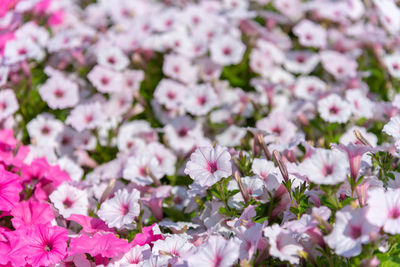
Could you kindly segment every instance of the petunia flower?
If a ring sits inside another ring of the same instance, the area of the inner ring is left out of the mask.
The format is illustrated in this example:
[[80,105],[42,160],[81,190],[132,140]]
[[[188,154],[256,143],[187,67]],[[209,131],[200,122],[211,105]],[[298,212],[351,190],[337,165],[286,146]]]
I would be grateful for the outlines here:
[[22,238],[26,238],[26,250],[27,254],[26,261],[33,266],[48,266],[52,264],[56,264],[66,256],[67,252],[66,252],[68,236],[68,230],[62,227],[38,224],[33,230],[27,237],[20,237]]
[[288,261],[292,264],[298,264],[299,262],[298,252],[303,250],[303,248],[294,238],[288,230],[281,228],[279,225],[275,224],[265,228],[264,231],[264,236],[268,237],[270,247],[269,252],[272,256],[276,257],[283,261]]
[[344,100],[336,94],[332,94],[318,101],[318,111],[323,120],[332,123],[336,122],[341,123],[345,123],[349,120],[351,113],[351,109],[349,103]]
[[240,243],[238,239],[234,238],[227,240],[221,236],[217,235],[211,235],[206,242],[197,247],[197,249],[187,260],[189,267],[208,267],[213,266],[224,267],[228,267],[232,266],[239,257],[239,251]]
[[195,182],[202,186],[211,186],[217,182],[222,178],[230,176],[232,173],[231,157],[229,153],[226,148],[217,145],[214,147],[201,147],[197,148],[195,152],[191,154],[190,160],[187,164],[184,172],[190,176]]
[[353,179],[355,181],[357,180],[359,171],[361,166],[361,159],[363,155],[367,152],[373,152],[377,151],[376,149],[363,145],[359,145],[351,143],[347,144],[349,145],[345,145],[341,144],[337,145],[334,144],[330,147],[338,149],[346,153],[348,157],[350,168],[350,172]]
[[20,227],[29,227],[34,226],[38,224],[46,224],[51,222],[54,218],[54,213],[49,204],[32,201],[21,201],[12,209],[10,213],[13,217],[11,220],[13,225],[16,229]]
[[345,158],[342,152],[323,149],[316,149],[310,158],[305,159],[299,166],[298,171],[302,174],[307,176],[310,181],[319,184],[336,184],[345,181],[347,173],[347,163]]
[[18,203],[20,199],[19,194],[22,190],[21,182],[23,182],[19,176],[4,169],[3,165],[0,165],[0,211],[9,211],[13,209]]
[[362,250],[362,244],[366,244],[370,241],[370,237],[378,232],[378,227],[366,221],[366,212],[367,208],[360,208],[354,211],[351,206],[347,206],[336,213],[336,218],[333,230],[329,235],[324,238],[327,244],[339,255],[347,257],[353,257],[359,255]]
[[137,216],[139,215],[140,211],[139,198],[140,200],[140,192],[134,188],[130,194],[125,188],[116,192],[113,198],[106,201],[102,204],[100,209],[98,212],[99,217],[105,221],[109,227],[114,227],[121,228],[128,224],[132,223]]
[[86,192],[66,183],[61,184],[49,197],[51,201],[61,214],[64,218],[68,218],[73,214],[80,214],[85,215],[87,214],[89,205],[88,200],[88,196]]
[[11,89],[2,89],[0,92],[0,120],[4,119],[13,114],[18,110],[19,106],[14,91]]
[[370,191],[367,198],[368,210],[366,216],[367,220],[372,224],[381,227],[383,227],[383,231],[394,235],[400,233],[400,189],[390,190],[385,192],[383,188],[379,188]]

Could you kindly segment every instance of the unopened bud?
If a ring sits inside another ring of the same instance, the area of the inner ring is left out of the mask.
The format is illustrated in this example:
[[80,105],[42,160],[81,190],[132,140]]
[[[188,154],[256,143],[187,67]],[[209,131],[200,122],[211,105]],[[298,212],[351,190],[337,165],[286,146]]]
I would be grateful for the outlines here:
[[289,179],[289,175],[286,166],[286,164],[284,163],[280,154],[277,150],[274,150],[273,152],[273,156],[275,160],[275,161],[279,168],[285,182],[286,180],[286,183]]

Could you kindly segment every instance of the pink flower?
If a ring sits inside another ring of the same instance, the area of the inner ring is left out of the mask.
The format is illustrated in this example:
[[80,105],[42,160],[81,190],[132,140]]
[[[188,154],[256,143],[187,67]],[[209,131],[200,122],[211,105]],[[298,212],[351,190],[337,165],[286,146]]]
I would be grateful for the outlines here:
[[38,90],[41,97],[47,103],[50,108],[55,109],[63,109],[72,107],[76,105],[79,101],[79,89],[77,84],[58,73],[56,73],[51,77],[41,86],[40,86]]
[[48,22],[50,26],[55,26],[59,25],[63,23],[65,18],[65,14],[63,10],[59,10],[57,11],[52,13],[48,21]]
[[72,214],[67,220],[73,221],[81,225],[82,227],[82,231],[86,233],[94,233],[102,231],[109,232],[114,232],[114,230],[108,227],[105,222],[97,218],[93,218],[88,216],[77,214]]
[[66,256],[66,252],[68,236],[68,230],[62,227],[39,224],[32,231],[29,236],[20,238],[27,238],[26,257],[27,255],[26,262],[34,266],[47,266],[51,264],[56,264]]
[[54,218],[54,214],[49,204],[32,201],[21,201],[12,209],[10,213],[13,217],[11,220],[14,227],[15,228],[25,227],[30,226],[34,226],[38,224],[46,224],[51,222]]
[[136,245],[143,246],[146,244],[148,244],[152,245],[152,243],[160,239],[163,239],[163,235],[159,234],[160,231],[157,224],[154,223],[153,225],[145,227],[142,228],[142,233],[140,233],[136,234],[135,238],[133,239],[132,244]]
[[6,171],[2,165],[0,165],[0,211],[9,211],[13,209],[18,202],[20,198],[19,194],[22,190],[21,182],[21,178],[17,175],[13,173]]
[[190,160],[187,164],[184,172],[190,176],[194,181],[202,186],[211,186],[223,178],[231,175],[232,173],[231,156],[226,148],[225,148],[218,145],[214,147],[200,147],[191,155]]
[[120,239],[116,237],[114,233],[96,233],[92,236],[90,236],[83,234],[81,236],[71,239],[69,255],[71,256],[83,253],[87,253],[94,257],[99,255],[100,256],[109,258],[117,256],[127,252],[130,250],[131,246],[126,240]]

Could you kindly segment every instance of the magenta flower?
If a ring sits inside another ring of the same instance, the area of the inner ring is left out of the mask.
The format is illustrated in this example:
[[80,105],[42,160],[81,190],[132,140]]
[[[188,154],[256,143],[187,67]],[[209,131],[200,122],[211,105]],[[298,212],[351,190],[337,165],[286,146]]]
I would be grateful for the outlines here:
[[82,234],[81,236],[71,239],[69,255],[72,256],[77,254],[86,253],[90,254],[94,257],[98,256],[101,257],[108,257],[106,258],[114,257],[127,252],[130,250],[131,246],[126,240],[120,239],[112,233],[95,233],[92,237],[85,234]]
[[109,232],[114,232],[114,230],[108,227],[105,222],[99,219],[90,217],[88,216],[77,214],[72,214],[68,219],[68,220],[73,221],[81,225],[82,227],[82,231],[86,233],[94,233],[102,231]]
[[200,147],[191,155],[190,160],[187,164],[184,172],[190,176],[194,181],[202,186],[211,186],[217,182],[222,178],[230,176],[232,173],[231,156],[226,148],[225,148],[218,145],[214,147]]
[[51,264],[56,264],[66,256],[66,252],[68,236],[68,232],[67,229],[60,227],[40,224],[36,226],[28,237],[21,236],[21,238],[27,238],[27,246],[25,251],[27,256],[26,261],[33,266],[48,266]]
[[137,233],[132,243],[134,245],[144,246],[146,244],[150,244],[150,245],[154,242],[160,239],[163,239],[163,236],[160,234],[155,233],[158,232],[159,232],[158,226],[154,223],[153,225],[145,227],[142,228],[142,233]]
[[18,202],[20,198],[19,194],[22,190],[21,182],[21,178],[17,175],[13,173],[6,171],[2,165],[0,165],[0,211],[9,211],[14,208],[14,207]]
[[14,227],[15,228],[30,226],[34,226],[38,224],[46,224],[51,222],[54,218],[54,214],[49,204],[45,203],[41,203],[32,201],[21,201],[12,209],[10,213],[13,217],[11,220]]

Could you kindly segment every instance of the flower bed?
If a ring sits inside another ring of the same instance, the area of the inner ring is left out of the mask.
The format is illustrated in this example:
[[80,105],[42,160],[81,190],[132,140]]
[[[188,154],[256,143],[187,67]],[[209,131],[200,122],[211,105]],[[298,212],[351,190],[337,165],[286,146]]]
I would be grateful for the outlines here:
[[302,1],[298,0],[178,0],[174,1],[122,0],[1,0],[0,5],[0,266],[219,266],[400,266],[400,93],[400,8],[397,0]]

